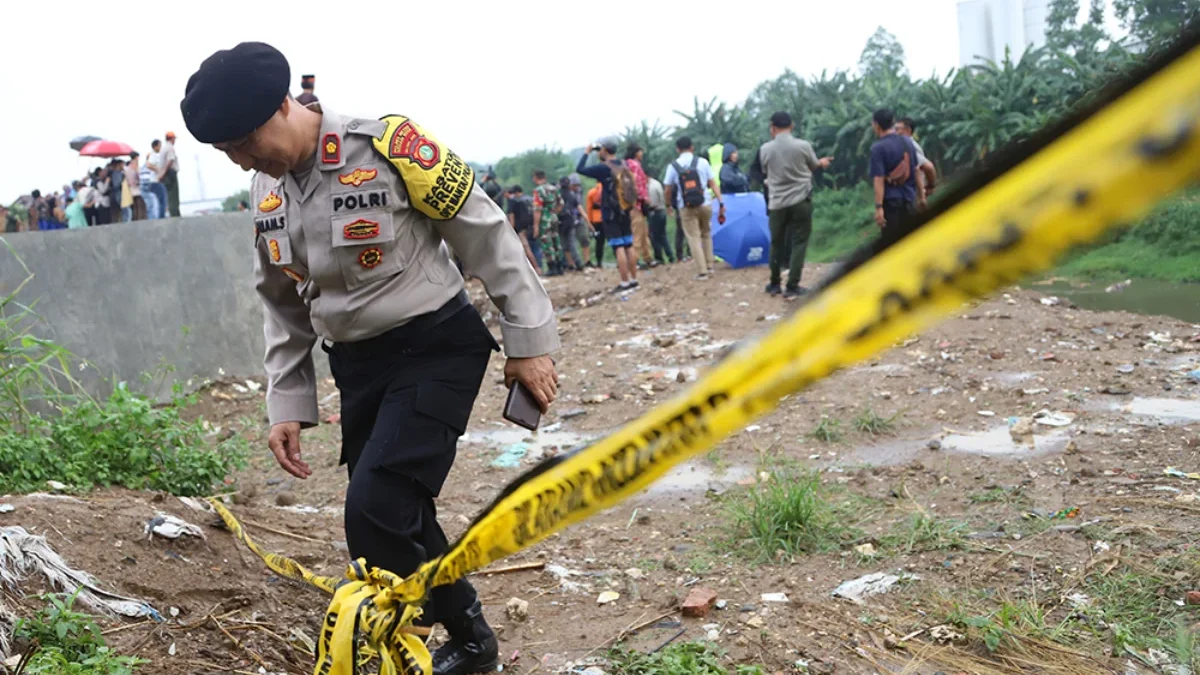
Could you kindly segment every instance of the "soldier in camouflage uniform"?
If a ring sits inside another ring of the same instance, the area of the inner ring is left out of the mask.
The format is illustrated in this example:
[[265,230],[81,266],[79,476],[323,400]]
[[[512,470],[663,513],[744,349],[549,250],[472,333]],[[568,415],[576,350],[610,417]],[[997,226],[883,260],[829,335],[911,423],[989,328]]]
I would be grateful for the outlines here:
[[558,229],[557,214],[561,209],[561,198],[556,187],[548,182],[544,171],[539,170],[534,172],[533,179],[535,185],[534,198],[534,214],[535,234],[541,243],[547,276],[561,275],[565,269],[565,261]]

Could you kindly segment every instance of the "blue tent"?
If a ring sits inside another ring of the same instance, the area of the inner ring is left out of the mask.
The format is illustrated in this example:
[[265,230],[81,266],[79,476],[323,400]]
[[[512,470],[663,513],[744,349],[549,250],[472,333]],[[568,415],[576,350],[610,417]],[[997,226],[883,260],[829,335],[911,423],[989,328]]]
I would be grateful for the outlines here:
[[726,208],[726,222],[723,226],[718,223],[719,209],[714,208],[711,226],[714,249],[714,254],[735,268],[768,264],[770,255],[770,233],[766,205],[763,195],[758,192],[723,195]]

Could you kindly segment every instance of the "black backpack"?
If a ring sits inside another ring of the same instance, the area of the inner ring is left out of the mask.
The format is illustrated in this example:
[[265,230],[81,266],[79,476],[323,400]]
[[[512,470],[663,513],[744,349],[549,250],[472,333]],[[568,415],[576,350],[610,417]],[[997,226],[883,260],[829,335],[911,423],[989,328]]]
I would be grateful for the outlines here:
[[699,157],[694,154],[691,163],[686,170],[676,162],[671,162],[678,175],[678,184],[681,190],[681,195],[684,206],[689,207],[703,206],[705,199],[705,186],[701,184],[701,179],[697,169]]

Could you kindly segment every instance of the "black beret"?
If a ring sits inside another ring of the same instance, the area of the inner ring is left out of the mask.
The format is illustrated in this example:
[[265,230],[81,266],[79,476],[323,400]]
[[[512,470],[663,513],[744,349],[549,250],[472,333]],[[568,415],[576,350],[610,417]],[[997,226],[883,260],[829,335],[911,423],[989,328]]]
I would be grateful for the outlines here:
[[218,51],[206,59],[188,81],[180,108],[187,128],[198,141],[208,144],[227,142],[246,136],[269,120],[289,94],[290,69],[286,57],[272,46],[258,42],[244,42],[231,49]]

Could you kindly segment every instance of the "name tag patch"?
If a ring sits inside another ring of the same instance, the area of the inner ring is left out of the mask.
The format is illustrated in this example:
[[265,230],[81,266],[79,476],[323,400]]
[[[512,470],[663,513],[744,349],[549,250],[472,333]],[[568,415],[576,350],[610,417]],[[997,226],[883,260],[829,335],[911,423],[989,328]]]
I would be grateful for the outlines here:
[[256,218],[254,222],[257,230],[260,234],[274,231],[278,231],[286,229],[286,216],[281,215],[277,216],[262,218]]
[[333,196],[333,212],[337,213],[342,211],[373,208],[383,208],[388,206],[388,192],[384,190],[362,191]]

